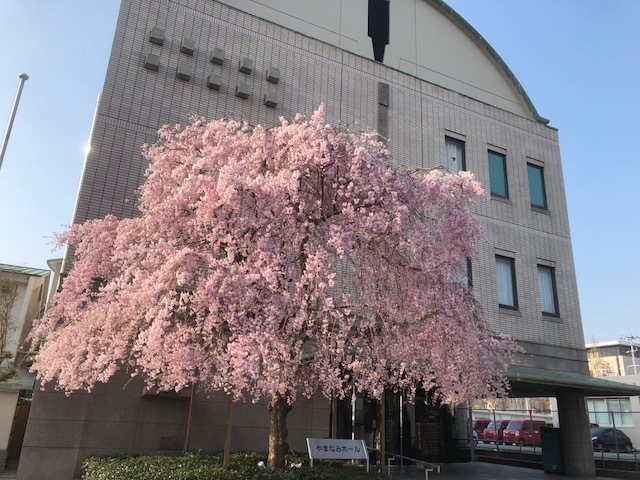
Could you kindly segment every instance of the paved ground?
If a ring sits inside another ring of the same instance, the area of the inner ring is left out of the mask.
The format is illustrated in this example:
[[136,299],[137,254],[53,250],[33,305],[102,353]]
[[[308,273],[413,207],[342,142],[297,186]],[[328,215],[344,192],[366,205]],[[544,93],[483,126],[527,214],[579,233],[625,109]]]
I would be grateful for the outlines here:
[[[573,480],[603,480],[610,477],[570,477],[563,475],[547,473],[541,470],[509,466],[480,462],[468,463],[444,464],[441,473],[429,472],[428,477],[429,480],[538,480],[542,479],[549,480],[560,480],[566,478],[570,478]],[[397,471],[392,471],[391,476],[391,480],[421,480],[425,479],[425,475],[424,471],[417,471],[414,469],[408,470],[403,474]],[[13,468],[0,474],[0,480],[11,480],[16,478],[16,472]]]
[[[570,478],[573,480],[604,480],[606,477],[570,477],[563,475],[550,473],[546,473],[542,470],[533,469],[480,462],[468,463],[443,464],[441,473],[429,472],[428,477],[429,480],[536,480],[544,479],[547,480],[560,480],[566,478]],[[402,475],[396,471],[391,473],[391,480],[421,480],[425,479],[425,475],[424,471],[414,471],[407,471]]]
[[16,472],[15,468],[9,468],[4,472],[0,472],[0,479],[5,480],[11,479],[15,479],[16,477]]

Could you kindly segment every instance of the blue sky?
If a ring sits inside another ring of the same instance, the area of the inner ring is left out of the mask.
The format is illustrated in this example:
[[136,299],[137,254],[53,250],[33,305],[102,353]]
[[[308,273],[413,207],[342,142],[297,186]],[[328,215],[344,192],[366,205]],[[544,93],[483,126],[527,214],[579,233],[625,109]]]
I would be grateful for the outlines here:
[[[516,75],[541,115],[551,120],[551,126],[558,127],[582,314],[586,342],[614,340],[630,333],[640,336],[640,308],[632,297],[638,293],[640,265],[640,215],[637,210],[636,190],[640,190],[640,155],[639,128],[640,98],[637,90],[640,83],[640,0],[448,0],[449,4],[483,35]],[[46,260],[63,255],[61,250],[53,252],[52,233],[62,231],[71,219],[96,102],[104,80],[119,4],[117,0],[0,0],[0,131],[4,134],[22,71],[29,74],[0,174],[0,262],[47,269]]]

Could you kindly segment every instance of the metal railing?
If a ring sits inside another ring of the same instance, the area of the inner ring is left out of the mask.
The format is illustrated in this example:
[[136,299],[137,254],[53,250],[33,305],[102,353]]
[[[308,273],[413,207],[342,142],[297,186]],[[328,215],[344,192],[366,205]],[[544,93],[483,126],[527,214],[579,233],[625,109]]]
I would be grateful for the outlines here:
[[[409,462],[414,462],[418,465],[423,465],[425,473],[425,480],[428,480],[428,476],[429,472],[434,472],[440,473],[440,465],[434,464],[417,459],[401,455],[385,452],[385,456],[387,460],[387,476],[392,479],[391,472],[391,462],[397,459],[411,461]],[[402,463],[401,466],[402,469]]]
[[[632,471],[636,472],[640,472],[640,464],[638,456],[639,456],[638,450],[632,451],[634,452],[623,454],[621,458],[621,452],[607,452],[603,451],[594,452],[594,457],[596,469],[622,471],[630,471],[629,464],[633,463],[633,467]],[[633,455],[633,459],[630,459],[631,455]]]
[[[607,471],[640,472],[640,411],[631,404],[631,409],[608,410],[593,408],[588,410],[590,426],[595,427],[614,428],[614,438],[621,432],[627,436],[616,439],[614,446],[606,445],[601,450],[594,439],[594,457],[596,470]],[[480,460],[491,461],[498,459],[505,461],[514,460],[523,465],[528,464],[542,464],[542,446],[540,440],[528,440],[521,444],[513,445],[508,440],[505,444],[503,439],[485,438],[480,437],[471,449],[472,457]],[[549,425],[563,429],[557,410],[553,409],[546,410],[524,409],[481,409],[477,408],[470,412],[471,421],[479,419],[485,419],[496,423],[503,419],[524,420],[544,420]],[[468,438],[457,438],[460,446],[471,446]],[[632,446],[627,447],[629,439]],[[497,437],[497,430],[493,433]]]

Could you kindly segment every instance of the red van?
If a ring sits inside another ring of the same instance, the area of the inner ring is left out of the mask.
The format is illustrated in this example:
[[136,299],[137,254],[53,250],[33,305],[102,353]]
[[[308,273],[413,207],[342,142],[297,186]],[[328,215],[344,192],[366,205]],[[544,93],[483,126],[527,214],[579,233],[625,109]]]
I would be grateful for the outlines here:
[[546,422],[541,420],[521,420],[511,420],[503,432],[503,442],[506,443],[525,445],[532,445],[541,446],[541,428],[547,426]]
[[473,430],[477,433],[479,441],[480,440],[482,440],[484,431],[490,422],[490,419],[486,418],[487,419],[474,419],[473,422]]
[[485,429],[483,433],[483,439],[484,443],[488,443],[492,442],[499,443],[503,443],[503,434],[504,430],[510,422],[512,420],[506,419],[501,420],[491,421]]

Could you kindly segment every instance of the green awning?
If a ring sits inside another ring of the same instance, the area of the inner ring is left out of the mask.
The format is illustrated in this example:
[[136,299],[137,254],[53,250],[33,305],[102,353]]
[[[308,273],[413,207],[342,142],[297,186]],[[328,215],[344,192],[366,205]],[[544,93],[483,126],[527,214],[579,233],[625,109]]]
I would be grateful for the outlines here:
[[51,274],[51,271],[42,269],[27,267],[4,264],[0,264],[0,272],[4,272],[14,274],[22,274],[24,275],[42,277]]
[[513,396],[556,396],[558,392],[570,392],[581,393],[587,396],[631,396],[640,395],[640,386],[623,383],[571,372],[542,369],[514,365],[510,365],[507,370],[507,377],[510,383]]

